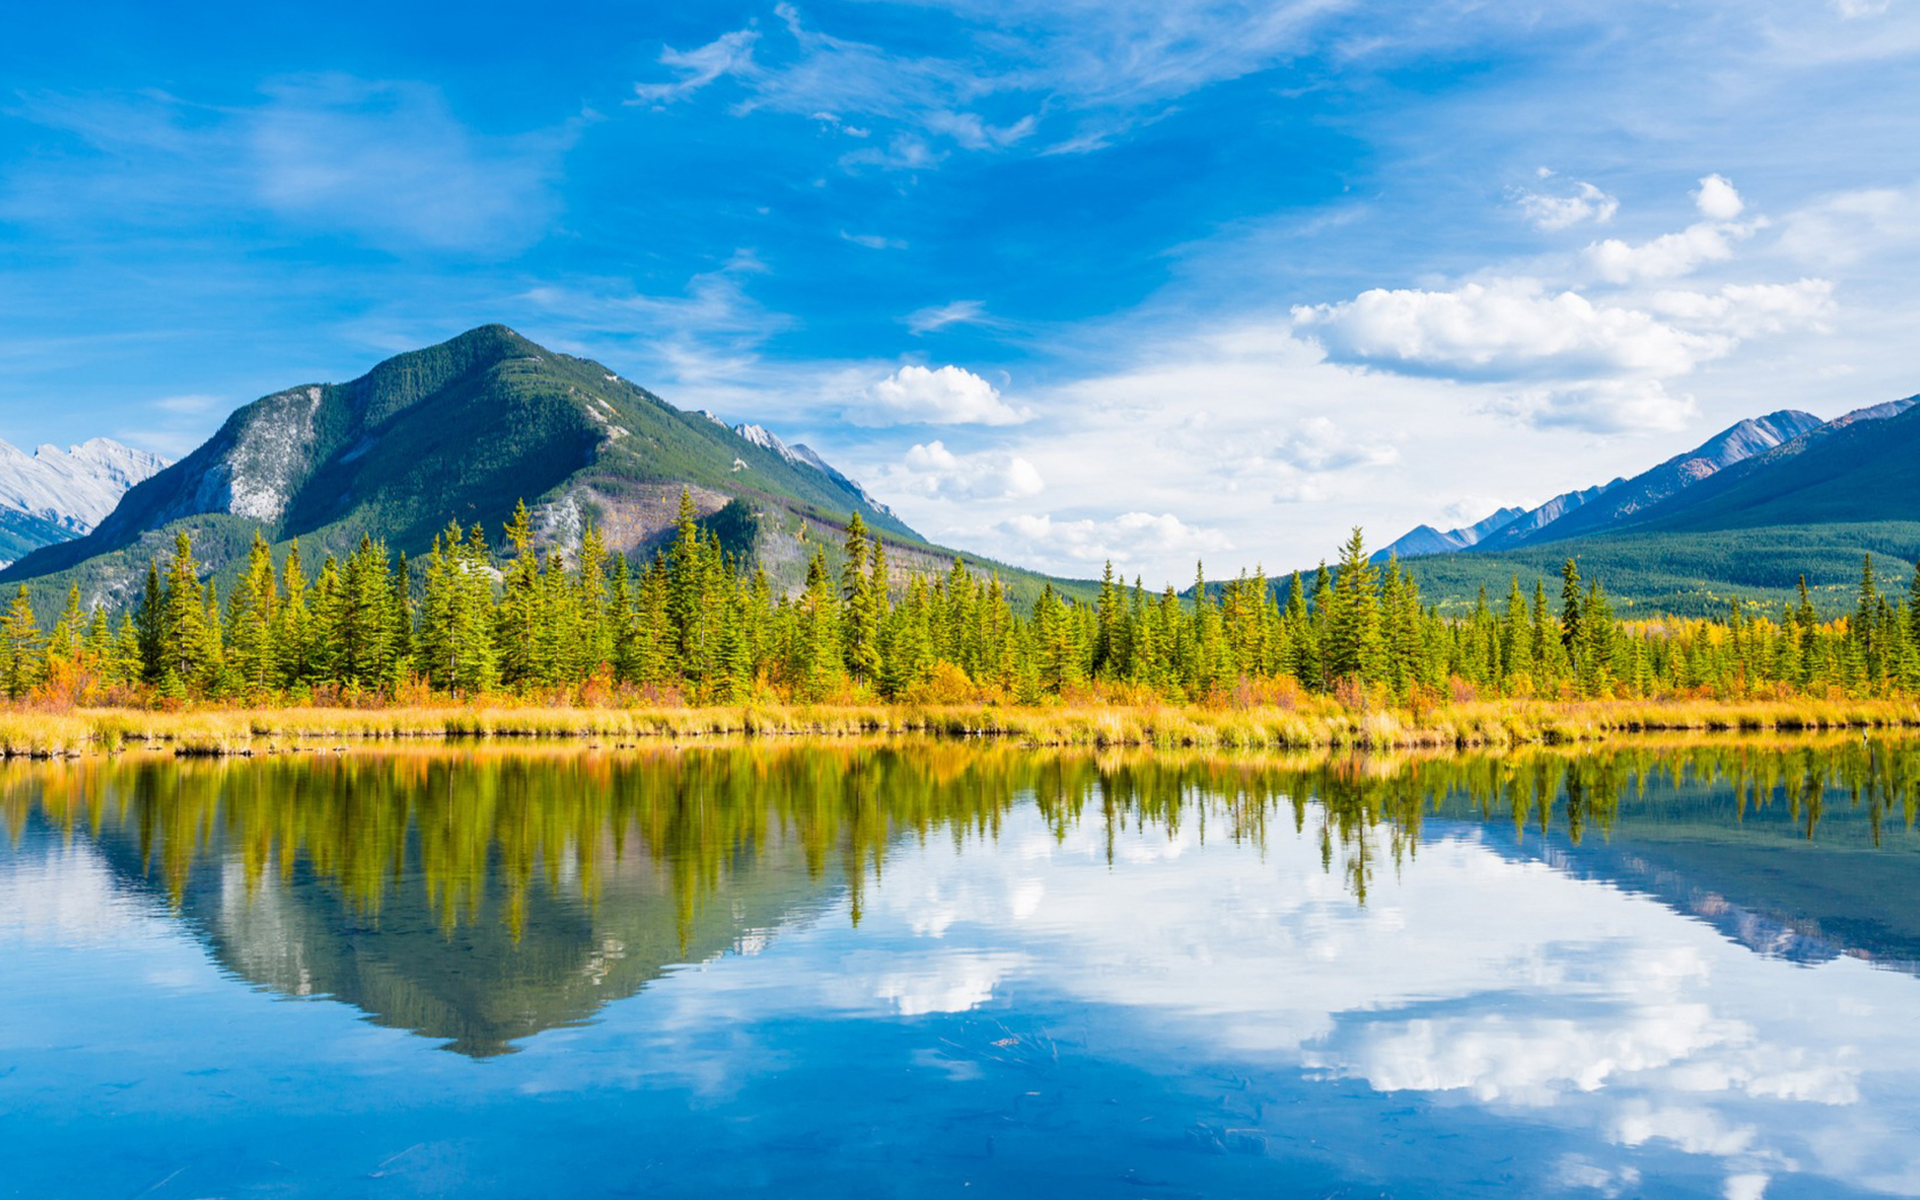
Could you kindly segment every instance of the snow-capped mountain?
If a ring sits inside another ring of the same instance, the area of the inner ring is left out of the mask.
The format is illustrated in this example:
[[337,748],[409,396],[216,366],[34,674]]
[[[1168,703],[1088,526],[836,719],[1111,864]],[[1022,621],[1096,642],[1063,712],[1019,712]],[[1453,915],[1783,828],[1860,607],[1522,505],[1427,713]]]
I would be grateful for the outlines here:
[[88,532],[113,509],[127,490],[167,466],[168,460],[100,436],[64,450],[43,444],[31,456],[0,440],[0,506],[29,513],[79,533]]
[[129,489],[168,465],[167,460],[103,437],[64,449],[45,444],[30,455],[0,440],[0,564],[34,548],[85,535],[109,514]]
[[[779,455],[791,464],[808,467],[821,472],[835,482],[853,491],[874,509],[893,517],[892,510],[872,496],[861,484],[832,466],[805,444],[789,444],[759,424],[742,424],[733,427],[734,433],[751,444]],[[702,413],[710,418],[717,420],[712,413]]]

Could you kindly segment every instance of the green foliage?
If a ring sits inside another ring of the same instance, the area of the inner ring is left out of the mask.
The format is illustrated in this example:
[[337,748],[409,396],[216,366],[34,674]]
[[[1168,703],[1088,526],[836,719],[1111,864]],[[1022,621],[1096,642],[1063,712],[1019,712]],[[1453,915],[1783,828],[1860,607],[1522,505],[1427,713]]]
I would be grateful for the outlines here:
[[23,587],[0,628],[0,684],[16,699],[47,681],[161,697],[244,700],[395,695],[410,687],[472,698],[493,692],[599,698],[625,687],[637,698],[736,704],[765,693],[803,701],[977,699],[1040,703],[1100,690],[1186,701],[1330,691],[1350,705],[1436,703],[1450,694],[1589,697],[1707,694],[1733,698],[1797,691],[1879,697],[1920,693],[1920,622],[1913,595],[1886,595],[1871,557],[1861,562],[1850,616],[1823,622],[1806,590],[1774,620],[1735,600],[1714,620],[1621,621],[1608,589],[1565,559],[1557,614],[1537,576],[1530,601],[1516,572],[1497,608],[1483,588],[1464,615],[1425,605],[1421,581],[1398,562],[1371,564],[1360,529],[1342,545],[1337,568],[1275,587],[1260,573],[1194,589],[1192,603],[1121,584],[1109,566],[1090,602],[1046,588],[1021,606],[997,576],[980,577],[956,559],[942,575],[894,572],[885,543],[855,513],[838,548],[814,542],[798,595],[775,595],[766,575],[728,551],[683,491],[672,542],[638,567],[609,552],[591,522],[571,554],[536,548],[530,509],[520,504],[503,526],[505,558],[497,562],[481,527],[450,522],[432,541],[415,580],[382,542],[366,535],[345,559],[327,554],[311,582],[297,541],[276,568],[269,543],[257,535],[223,605],[184,531],[166,562],[150,561],[142,600],[115,633],[105,608],[84,609],[76,588],[45,638]]

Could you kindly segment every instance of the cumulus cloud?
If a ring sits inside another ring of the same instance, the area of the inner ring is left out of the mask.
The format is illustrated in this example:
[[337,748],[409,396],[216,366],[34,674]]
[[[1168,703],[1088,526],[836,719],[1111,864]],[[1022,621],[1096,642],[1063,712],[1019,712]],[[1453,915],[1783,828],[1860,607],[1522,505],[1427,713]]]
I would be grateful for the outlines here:
[[1223,532],[1187,524],[1171,513],[1155,514],[1130,511],[1110,520],[1056,520],[1049,514],[1017,516],[1001,524],[1000,531],[1047,555],[1089,564],[1110,561],[1123,565],[1139,559],[1176,554],[1199,554],[1233,549],[1233,544]]
[[1550,292],[1534,279],[1507,279],[1490,284],[1470,283],[1451,291],[1373,289],[1347,302],[1295,307],[1294,327],[1317,339],[1333,361],[1382,366],[1403,371],[1497,378],[1601,370],[1680,375],[1697,363],[1726,354],[1735,344],[1726,337],[1686,332],[1636,309],[1595,303],[1575,291]]
[[1706,264],[1731,260],[1736,243],[1751,237],[1767,224],[1763,218],[1740,224],[1737,219],[1745,210],[1745,203],[1729,180],[1716,174],[1702,178],[1692,196],[1703,221],[1636,245],[1620,239],[1606,239],[1587,248],[1587,262],[1604,281],[1622,284],[1645,280],[1673,279],[1690,274]]
[[845,417],[859,425],[874,427],[910,424],[951,425],[955,424],[1012,425],[1032,419],[1031,410],[1013,408],[1004,402],[998,390],[980,376],[951,364],[934,369],[910,364],[869,387],[861,403],[846,410]]
[[1711,174],[1699,180],[1699,187],[1693,194],[1697,207],[1701,214],[1711,220],[1724,222],[1735,220],[1745,209],[1745,203],[1729,180],[1717,174]]
[[[1588,182],[1574,180],[1571,193],[1554,194],[1518,188],[1511,190],[1511,198],[1529,222],[1542,231],[1554,231],[1585,223],[1608,224],[1619,208],[1618,199]],[[1541,177],[1546,180],[1554,173],[1542,167]]]
[[1608,239],[1590,246],[1586,252],[1588,261],[1599,276],[1612,283],[1678,278],[1692,273],[1704,264],[1729,260],[1733,257],[1735,242],[1752,235],[1754,225],[1700,222],[1675,233],[1666,234],[1636,245],[1617,239]]
[[988,451],[963,455],[949,450],[941,440],[912,446],[900,466],[885,469],[876,481],[882,492],[903,492],[958,501],[1018,499],[1034,496],[1044,490],[1044,482],[1033,464],[1021,456],[1000,451]]

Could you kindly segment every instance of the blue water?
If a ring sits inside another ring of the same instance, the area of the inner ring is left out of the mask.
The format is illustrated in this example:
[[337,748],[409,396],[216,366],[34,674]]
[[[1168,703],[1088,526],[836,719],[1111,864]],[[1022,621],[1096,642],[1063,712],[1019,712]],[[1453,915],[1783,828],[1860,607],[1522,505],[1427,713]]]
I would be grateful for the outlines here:
[[[0,1192],[21,1197],[463,1196],[1586,1196],[1829,1197],[1920,1194],[1920,844],[1912,828],[1911,749],[1888,745],[1847,785],[1851,749],[1741,758],[1746,782],[1642,753],[1574,839],[1559,773],[1593,761],[1534,756],[1553,789],[1518,821],[1485,762],[1439,779],[1423,764],[1187,764],[907,746],[735,748],[683,754],[403,755],[220,764],[23,765],[0,768]],[[1810,837],[1806,798],[1777,775],[1826,776]]]

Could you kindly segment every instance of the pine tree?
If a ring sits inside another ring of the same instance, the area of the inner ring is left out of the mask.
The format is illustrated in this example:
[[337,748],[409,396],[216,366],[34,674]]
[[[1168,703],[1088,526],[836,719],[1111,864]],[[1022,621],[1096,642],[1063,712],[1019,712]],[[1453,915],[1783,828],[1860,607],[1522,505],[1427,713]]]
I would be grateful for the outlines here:
[[1375,682],[1384,676],[1384,645],[1382,640],[1378,588],[1378,572],[1367,559],[1363,532],[1356,526],[1342,549],[1331,600],[1325,653],[1327,675],[1332,679],[1351,678],[1363,683]]
[[42,637],[26,586],[21,583],[4,617],[0,617],[0,685],[10,700],[18,700],[27,694],[39,681],[42,669]]
[[279,657],[273,638],[278,616],[278,593],[271,551],[264,537],[257,530],[249,547],[247,564],[230,598],[226,623],[228,655],[237,686],[249,696],[263,696],[274,688],[280,673]]
[[510,687],[524,686],[535,677],[535,653],[540,640],[539,565],[537,552],[532,548],[532,534],[529,511],[521,500],[504,530],[507,546],[513,557],[503,577],[498,619],[499,670],[502,681]]
[[1563,582],[1562,599],[1561,640],[1563,646],[1572,652],[1580,639],[1584,600],[1581,588],[1581,579],[1575,560],[1569,556],[1564,562],[1561,573]]
[[176,536],[175,555],[167,570],[160,622],[160,659],[163,672],[172,675],[181,687],[203,686],[211,680],[218,668],[215,635],[207,620],[206,593],[199,580],[189,535],[183,530]]
[[843,659],[847,672],[856,682],[867,683],[876,680],[879,674],[880,659],[881,615],[869,569],[869,541],[863,521],[856,510],[851,516],[846,529],[841,584],[841,597],[845,607],[841,630]]

